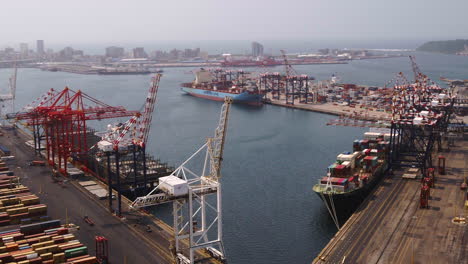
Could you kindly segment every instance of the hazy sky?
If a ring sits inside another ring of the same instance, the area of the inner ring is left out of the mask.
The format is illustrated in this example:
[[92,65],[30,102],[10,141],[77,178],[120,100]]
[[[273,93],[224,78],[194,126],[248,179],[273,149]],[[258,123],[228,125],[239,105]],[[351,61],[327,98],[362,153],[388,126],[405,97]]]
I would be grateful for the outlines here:
[[357,39],[437,39],[468,38],[468,0],[280,0],[165,0],[81,0],[77,1],[57,0],[0,0],[0,46],[15,45],[20,42],[32,43],[37,39],[44,39],[48,43],[116,43],[173,40],[279,40],[289,39],[306,40],[326,39],[330,40]]

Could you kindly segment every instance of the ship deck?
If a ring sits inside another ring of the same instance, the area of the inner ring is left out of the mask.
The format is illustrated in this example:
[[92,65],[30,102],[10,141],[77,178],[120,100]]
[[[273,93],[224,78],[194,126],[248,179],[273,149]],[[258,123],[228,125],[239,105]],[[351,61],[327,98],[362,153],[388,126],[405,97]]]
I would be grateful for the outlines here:
[[455,216],[468,215],[464,207],[466,191],[460,191],[460,185],[467,174],[468,152],[468,141],[458,140],[450,152],[438,153],[445,156],[447,160],[447,166],[446,175],[436,175],[435,188],[431,188],[431,192],[428,209],[419,209],[420,180],[402,179],[403,171],[396,171],[393,176],[387,175],[320,253],[312,263],[468,263],[468,230],[467,225],[454,224],[452,220]]

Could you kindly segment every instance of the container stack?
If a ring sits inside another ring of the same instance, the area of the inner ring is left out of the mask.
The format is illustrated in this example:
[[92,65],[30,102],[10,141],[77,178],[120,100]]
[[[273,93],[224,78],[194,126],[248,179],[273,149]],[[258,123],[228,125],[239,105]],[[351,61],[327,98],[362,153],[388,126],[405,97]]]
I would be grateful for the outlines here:
[[75,226],[67,225],[62,225],[60,220],[51,220],[47,215],[47,206],[40,203],[39,197],[31,193],[28,188],[18,183],[18,177],[5,175],[0,174],[0,264],[54,264],[58,263],[81,264],[98,264],[97,257],[88,255],[88,248],[77,240],[72,233],[77,230]]
[[55,220],[22,226],[18,229],[9,230],[0,232],[0,263],[35,264],[41,264],[70,263],[91,264],[98,263],[96,257],[89,256],[87,247],[78,241],[73,234],[70,234],[71,229],[65,227],[61,225],[59,220]]

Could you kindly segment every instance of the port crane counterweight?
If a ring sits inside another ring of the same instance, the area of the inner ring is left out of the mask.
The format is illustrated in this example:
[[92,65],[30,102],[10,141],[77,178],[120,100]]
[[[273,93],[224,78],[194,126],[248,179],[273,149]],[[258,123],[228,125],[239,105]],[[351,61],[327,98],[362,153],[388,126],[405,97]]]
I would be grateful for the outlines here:
[[[222,193],[220,179],[221,175],[220,171],[221,166],[229,112],[232,99],[227,97],[222,107],[218,125],[215,131],[214,137],[207,139],[206,143],[202,146],[184,162],[170,175],[159,179],[159,185],[145,196],[137,198],[132,204],[133,209],[157,205],[164,203],[173,202],[173,207],[175,246],[178,263],[194,263],[196,253],[204,252],[221,261],[225,260],[224,248],[222,241]],[[202,169],[200,173],[196,173],[193,167]],[[204,158],[202,165],[196,163]]]

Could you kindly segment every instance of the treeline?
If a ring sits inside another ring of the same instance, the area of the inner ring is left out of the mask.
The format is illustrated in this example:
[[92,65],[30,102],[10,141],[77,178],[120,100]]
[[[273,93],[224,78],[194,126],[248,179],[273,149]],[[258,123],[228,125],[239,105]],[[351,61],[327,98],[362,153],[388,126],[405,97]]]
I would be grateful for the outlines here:
[[468,46],[468,40],[458,39],[457,40],[437,41],[431,41],[425,43],[416,49],[419,51],[434,52],[450,54],[455,54],[455,53],[463,51],[465,49],[465,45]]

